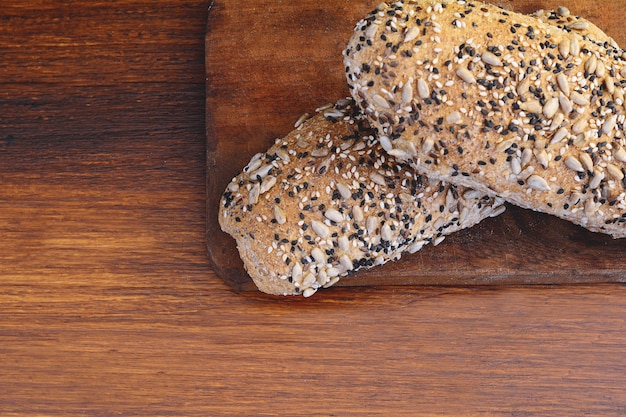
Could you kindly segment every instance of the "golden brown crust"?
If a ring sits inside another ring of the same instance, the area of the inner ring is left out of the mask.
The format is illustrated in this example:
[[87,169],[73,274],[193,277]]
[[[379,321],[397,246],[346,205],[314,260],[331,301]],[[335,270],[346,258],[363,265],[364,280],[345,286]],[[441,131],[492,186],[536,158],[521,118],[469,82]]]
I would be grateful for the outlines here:
[[428,243],[438,244],[445,235],[477,223],[485,217],[496,215],[503,211],[502,200],[485,197],[479,193],[437,182],[430,182],[408,166],[387,155],[376,140],[363,117],[357,114],[351,100],[342,100],[335,105],[324,109],[307,121],[298,122],[295,130],[276,142],[267,152],[254,156],[244,170],[230,182],[222,197],[219,218],[222,229],[234,237],[247,271],[261,291],[273,294],[295,294],[312,295],[318,288],[333,285],[341,276],[399,258],[403,252],[415,252]]
[[411,162],[420,171],[432,177],[499,195],[520,206],[557,215],[595,231],[626,237],[626,193],[623,185],[626,168],[626,144],[624,140],[624,92],[626,72],[624,51],[612,44],[577,35],[577,31],[590,29],[586,24],[570,25],[566,31],[533,17],[517,14],[477,1],[421,0],[384,4],[358,24],[346,50],[345,61],[352,93],[395,156]]

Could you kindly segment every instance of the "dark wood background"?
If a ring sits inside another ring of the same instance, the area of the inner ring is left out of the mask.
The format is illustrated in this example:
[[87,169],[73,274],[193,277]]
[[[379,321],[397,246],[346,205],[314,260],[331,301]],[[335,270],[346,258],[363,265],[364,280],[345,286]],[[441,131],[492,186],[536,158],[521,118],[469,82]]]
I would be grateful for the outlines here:
[[236,293],[214,273],[207,258],[205,184],[205,89],[204,42],[209,2],[184,0],[48,1],[4,0],[0,9],[0,416],[166,416],[249,416],[580,415],[624,415],[626,411],[626,288],[620,285],[450,288],[434,287],[337,288],[308,300],[275,298],[252,292]]

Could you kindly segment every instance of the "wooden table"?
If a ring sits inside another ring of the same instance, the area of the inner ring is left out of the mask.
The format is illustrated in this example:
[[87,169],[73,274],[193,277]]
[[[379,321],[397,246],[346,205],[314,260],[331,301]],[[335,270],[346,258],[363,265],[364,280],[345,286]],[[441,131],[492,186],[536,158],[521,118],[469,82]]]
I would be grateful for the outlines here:
[[4,0],[0,14],[0,416],[56,416],[165,415],[196,416],[529,415],[625,415],[626,409],[626,288],[620,285],[476,288],[414,287],[338,288],[307,300],[275,298],[252,292],[235,293],[210,269],[205,234],[205,120],[204,37],[209,3],[196,0],[43,1]]

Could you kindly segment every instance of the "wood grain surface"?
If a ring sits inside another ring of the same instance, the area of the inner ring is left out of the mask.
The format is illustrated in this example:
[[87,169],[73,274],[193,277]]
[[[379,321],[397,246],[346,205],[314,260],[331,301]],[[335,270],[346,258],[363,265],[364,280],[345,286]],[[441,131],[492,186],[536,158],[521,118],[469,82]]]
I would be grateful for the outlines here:
[[[238,256],[234,240],[220,230],[217,220],[219,199],[230,179],[240,171],[255,153],[265,151],[274,140],[287,134],[301,114],[314,112],[315,108],[349,95],[341,54],[356,24],[373,6],[370,0],[304,0],[276,2],[272,0],[257,1],[233,0],[217,3],[209,18],[207,35],[208,187],[208,215],[209,252],[215,270],[224,281],[238,290],[256,291],[256,287],[248,277]],[[560,219],[509,206],[505,214],[453,235],[437,247],[427,246],[417,254],[404,256],[402,261],[357,273],[338,282],[339,286],[404,285],[499,285],[622,282],[626,281],[626,241],[592,233]],[[620,3],[605,0],[595,3],[578,1],[560,2],[570,7],[572,13],[585,16],[598,24],[622,44],[626,44],[626,37],[620,29],[624,15]],[[531,0],[499,1],[502,7],[526,13],[542,9],[556,9],[557,5]]]
[[[449,288],[427,287],[337,288],[313,299],[281,298],[232,291],[212,270],[207,256],[205,186],[205,93],[204,40],[209,4],[194,0],[40,1],[4,0],[0,9],[0,384],[0,416],[472,416],[479,415],[618,416],[626,413],[626,288],[620,285]],[[228,2],[216,0],[215,7],[228,7]]]

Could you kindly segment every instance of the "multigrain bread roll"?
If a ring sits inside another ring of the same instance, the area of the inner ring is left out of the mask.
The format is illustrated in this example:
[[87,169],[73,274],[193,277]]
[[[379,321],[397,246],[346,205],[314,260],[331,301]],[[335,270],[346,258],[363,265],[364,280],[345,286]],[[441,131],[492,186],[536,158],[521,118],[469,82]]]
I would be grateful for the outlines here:
[[346,73],[352,94],[379,134],[381,143],[386,151],[430,177],[501,196],[519,206],[556,215],[594,231],[607,233],[617,238],[626,236],[626,194],[624,184],[626,161],[624,90],[626,83],[625,53],[610,38],[597,40],[603,33],[592,28],[586,21],[574,22],[563,29],[534,17],[517,14],[477,1],[448,0],[419,0],[381,4],[357,25],[345,52]]
[[428,243],[438,244],[447,234],[474,225],[486,217],[494,216],[505,210],[501,199],[486,197],[475,191],[430,181],[383,151],[363,117],[355,113],[353,102],[347,99],[322,110],[310,119],[297,122],[295,130],[282,139],[278,139],[267,152],[255,155],[241,173],[231,181],[221,199],[219,221],[223,230],[234,237],[246,269],[260,290],[269,294],[310,296],[321,287],[331,286],[341,277],[361,269],[383,264],[399,257],[404,252],[415,252]]

